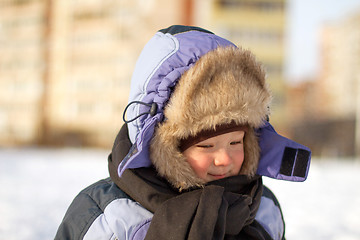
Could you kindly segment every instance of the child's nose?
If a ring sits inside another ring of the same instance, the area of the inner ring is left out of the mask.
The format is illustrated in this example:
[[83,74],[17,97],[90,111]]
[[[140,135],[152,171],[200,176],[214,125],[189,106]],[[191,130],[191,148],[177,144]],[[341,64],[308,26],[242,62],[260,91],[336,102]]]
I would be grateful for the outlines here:
[[214,162],[215,165],[218,166],[225,166],[230,164],[232,160],[231,161],[231,157],[229,153],[226,149],[222,149],[220,150],[219,150],[215,157]]

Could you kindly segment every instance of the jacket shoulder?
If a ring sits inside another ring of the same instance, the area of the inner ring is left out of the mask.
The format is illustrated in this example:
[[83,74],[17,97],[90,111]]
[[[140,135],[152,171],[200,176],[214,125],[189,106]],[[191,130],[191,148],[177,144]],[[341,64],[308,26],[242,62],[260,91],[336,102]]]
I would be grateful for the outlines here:
[[111,202],[117,199],[128,199],[130,198],[109,179],[111,178],[107,178],[99,181],[91,185],[80,192],[74,199],[67,211],[58,229],[55,239],[82,239],[96,218],[100,216]]

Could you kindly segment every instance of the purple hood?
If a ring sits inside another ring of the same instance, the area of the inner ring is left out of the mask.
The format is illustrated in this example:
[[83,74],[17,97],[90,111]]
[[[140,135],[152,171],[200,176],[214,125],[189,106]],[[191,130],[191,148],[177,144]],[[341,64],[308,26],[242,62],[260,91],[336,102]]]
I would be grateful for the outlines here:
[[[180,26],[173,26],[166,29],[160,30],[145,46],[136,64],[131,83],[131,88],[128,106],[124,113],[130,120],[128,124],[130,141],[134,144],[128,154],[119,166],[118,171],[120,177],[126,168],[131,168],[150,167],[151,163],[149,156],[149,145],[154,132],[155,126],[164,119],[163,110],[177,82],[182,74],[188,69],[202,56],[208,52],[220,46],[225,47],[234,44],[201,28]],[[278,135],[269,123],[265,122],[261,128],[257,129],[260,139],[261,156],[257,172],[257,174],[273,178],[294,181],[305,181],[309,170],[311,154],[310,149],[284,137]]]

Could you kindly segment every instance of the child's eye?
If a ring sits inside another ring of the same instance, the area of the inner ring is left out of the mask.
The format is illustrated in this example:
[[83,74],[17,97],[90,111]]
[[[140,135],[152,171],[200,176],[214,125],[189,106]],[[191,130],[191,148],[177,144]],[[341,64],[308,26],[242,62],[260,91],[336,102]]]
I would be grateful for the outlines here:
[[210,145],[196,145],[196,147],[201,148],[210,148],[213,146],[209,144]]
[[239,141],[234,141],[230,143],[230,145],[234,145],[241,144],[244,142],[241,140]]

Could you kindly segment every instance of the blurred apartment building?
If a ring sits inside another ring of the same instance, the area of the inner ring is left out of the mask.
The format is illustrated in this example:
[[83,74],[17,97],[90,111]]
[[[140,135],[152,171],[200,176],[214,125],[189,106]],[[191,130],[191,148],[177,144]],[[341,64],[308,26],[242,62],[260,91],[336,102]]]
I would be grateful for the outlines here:
[[[122,112],[127,101],[131,75],[137,58],[146,41],[159,29],[170,24],[183,21],[180,1],[155,0],[141,1],[122,0],[114,1],[88,0],[2,0],[0,6],[0,144],[4,145],[42,143],[76,145],[102,145],[109,146],[122,124]],[[159,6],[168,10],[160,11]]]
[[237,44],[252,50],[265,65],[270,83],[275,95],[275,110],[284,104],[284,82],[282,75],[284,52],[283,48],[286,0],[280,0],[135,0],[102,1],[98,0],[2,0],[0,4],[0,146],[7,146],[22,144],[44,144],[110,147],[118,130],[122,124],[122,113],[127,101],[131,75],[137,58],[143,46],[157,30],[173,24],[197,25],[208,29],[233,41]]
[[330,23],[324,26],[321,31],[320,45],[321,51],[321,66],[319,75],[315,81],[302,83],[302,84],[288,93],[293,95],[289,100],[293,99],[291,106],[294,115],[290,116],[294,122],[297,122],[297,129],[294,130],[296,137],[310,144],[315,154],[325,156],[352,156],[360,154],[360,46],[360,11],[336,22]]

